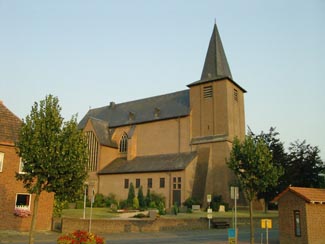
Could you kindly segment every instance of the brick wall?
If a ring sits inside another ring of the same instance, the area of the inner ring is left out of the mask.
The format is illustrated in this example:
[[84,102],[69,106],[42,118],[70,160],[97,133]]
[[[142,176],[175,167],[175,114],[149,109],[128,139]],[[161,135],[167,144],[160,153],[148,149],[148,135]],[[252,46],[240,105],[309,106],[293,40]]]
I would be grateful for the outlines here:
[[[174,231],[181,230],[208,229],[208,221],[206,218],[186,219],[176,219],[158,218],[156,219],[100,219],[92,220],[91,229],[92,232],[97,234],[104,233],[112,233],[135,232],[151,232],[168,231],[172,230]],[[89,219],[67,218],[62,218],[62,232],[67,233],[72,232],[76,230],[89,230]],[[238,226],[249,225],[249,218],[237,218]],[[261,226],[260,221],[261,223],[261,218],[254,218],[254,225],[257,229]],[[273,228],[277,228],[278,225],[277,218],[272,219]],[[231,225],[231,219],[226,218],[221,221],[226,221]]]
[[[0,143],[0,152],[3,152],[5,154],[4,158],[4,162],[2,172],[0,172],[0,230],[11,230],[28,231],[30,227],[31,220],[31,216],[25,218],[14,216],[16,197],[16,193],[27,193],[26,189],[24,189],[22,182],[17,182],[15,176],[15,172],[19,172],[19,166],[20,160],[17,154],[16,155],[16,150],[13,144],[8,144]],[[36,229],[39,230],[51,230],[51,222],[53,206],[53,201],[54,197],[53,194],[42,193],[40,198],[38,215]],[[34,196],[32,196],[30,208],[32,212]]]
[[310,204],[306,204],[307,229],[308,237],[308,243],[313,244],[324,244],[325,242],[325,205],[323,204],[314,204],[308,203]]
[[[317,204],[307,203],[302,199],[293,193],[288,191],[284,196],[280,198],[279,203],[279,230],[280,240],[281,244],[299,243],[306,244],[304,243],[315,244],[325,244],[325,204]],[[294,210],[300,210],[301,232],[301,237],[295,237]]]

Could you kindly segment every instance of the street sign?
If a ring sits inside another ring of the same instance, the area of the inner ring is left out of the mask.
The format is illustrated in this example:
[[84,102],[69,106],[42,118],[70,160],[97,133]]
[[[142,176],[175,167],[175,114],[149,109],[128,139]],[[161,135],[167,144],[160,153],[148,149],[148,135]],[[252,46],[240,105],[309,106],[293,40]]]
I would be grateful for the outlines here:
[[208,219],[212,219],[212,210],[213,209],[209,208],[207,210],[207,217]]
[[212,198],[211,194],[208,194],[207,197],[207,202],[210,203]]
[[228,231],[228,243],[231,244],[235,244],[236,242],[236,232],[234,228],[229,228]]
[[266,228],[271,229],[272,227],[272,220],[270,219],[261,219],[261,228],[265,229]]
[[231,199],[239,199],[239,191],[238,187],[231,186]]

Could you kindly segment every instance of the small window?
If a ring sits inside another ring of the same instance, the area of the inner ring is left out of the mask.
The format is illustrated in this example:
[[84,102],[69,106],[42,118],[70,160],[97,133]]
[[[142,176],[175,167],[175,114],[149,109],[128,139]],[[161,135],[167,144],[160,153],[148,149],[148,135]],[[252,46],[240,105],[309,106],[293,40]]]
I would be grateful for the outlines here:
[[299,210],[295,210],[294,213],[294,220],[295,236],[297,237],[301,237],[301,227],[300,216],[300,212]]
[[24,164],[26,163],[23,162],[21,158],[20,157],[19,170],[19,174],[26,174],[26,172],[24,170]]
[[152,188],[152,178],[148,178],[148,188]]
[[213,90],[212,86],[205,86],[207,87],[203,87],[203,97],[205,98],[209,98],[213,97]]
[[3,165],[4,161],[4,153],[0,152],[0,172],[2,172]]
[[173,177],[173,187],[174,191],[176,189],[181,189],[181,180],[182,182],[181,177]]
[[165,178],[160,178],[160,188],[165,188]]
[[140,186],[140,179],[136,179],[136,188],[139,188]]
[[122,136],[121,140],[120,141],[120,146],[119,150],[121,153],[125,153],[127,152],[128,144],[128,138],[126,133],[125,132]]
[[30,210],[31,194],[17,194],[16,197],[16,201],[15,206],[16,210],[17,208],[20,209],[25,209]]
[[234,99],[237,103],[238,101],[238,93],[237,89],[234,89],[234,94],[233,92]]
[[129,188],[129,179],[124,179],[124,188],[127,189]]

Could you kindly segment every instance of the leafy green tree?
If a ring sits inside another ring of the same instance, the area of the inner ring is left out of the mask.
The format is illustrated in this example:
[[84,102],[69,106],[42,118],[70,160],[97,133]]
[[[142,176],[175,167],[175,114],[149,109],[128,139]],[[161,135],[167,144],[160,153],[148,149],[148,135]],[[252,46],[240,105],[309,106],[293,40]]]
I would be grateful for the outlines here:
[[242,142],[235,138],[233,142],[233,147],[230,156],[229,161],[227,161],[228,166],[235,174],[249,204],[250,222],[250,235],[251,243],[254,244],[253,207],[253,201],[256,197],[258,193],[266,190],[268,186],[276,185],[278,178],[281,173],[280,169],[272,164],[272,155],[267,146],[261,139],[256,141],[250,134]]
[[[254,134],[249,127],[249,133],[255,141],[262,140],[266,144],[270,151],[272,155],[272,164],[280,169],[284,170],[287,164],[288,158],[284,148],[284,144],[279,138],[279,132],[277,132],[275,127],[271,127],[267,133],[263,132],[263,131],[259,134]],[[279,178],[277,184],[273,186],[271,185],[266,188],[266,190],[258,193],[258,199],[265,199],[265,212],[267,212],[269,203],[272,200],[288,186],[287,179],[284,173]]]
[[286,168],[286,175],[287,183],[293,186],[302,187],[312,187],[316,188],[321,187],[321,181],[319,175],[325,169],[324,164],[319,155],[320,151],[317,146],[312,146],[305,141],[301,141],[303,142],[296,141],[290,144],[288,156],[288,162]]
[[133,205],[133,200],[135,197],[135,191],[133,183],[131,181],[128,193],[127,204],[128,207],[132,207]]
[[146,207],[145,196],[144,198],[143,190],[142,186],[140,186],[138,191],[138,195],[137,195],[139,202],[139,207],[142,209]]
[[60,114],[61,108],[57,97],[50,95],[38,103],[35,102],[29,115],[23,120],[23,124],[20,132],[19,141],[16,143],[18,154],[22,159],[24,163],[23,169],[26,174],[16,174],[16,179],[23,182],[24,186],[28,192],[35,195],[32,219],[29,238],[29,244],[34,243],[34,234],[35,230],[39,199],[42,192],[54,192],[57,199],[61,201],[78,197],[84,181],[87,176],[86,166],[88,158],[86,141],[82,133],[77,127],[76,117],[72,117],[70,121],[64,122]]

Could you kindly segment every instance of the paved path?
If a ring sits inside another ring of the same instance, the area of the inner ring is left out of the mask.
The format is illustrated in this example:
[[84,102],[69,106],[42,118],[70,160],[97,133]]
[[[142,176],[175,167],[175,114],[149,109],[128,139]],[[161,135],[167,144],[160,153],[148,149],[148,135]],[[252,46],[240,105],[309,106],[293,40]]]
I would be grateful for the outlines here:
[[[131,233],[108,234],[102,235],[105,239],[107,244],[130,244],[128,243],[137,244],[148,244],[152,243],[165,244],[178,243],[176,244],[187,243],[192,244],[197,243],[214,244],[228,243],[227,230],[225,229],[212,229],[210,230],[178,231],[171,232]],[[10,232],[0,231],[0,244],[28,244],[28,233]],[[56,244],[57,239],[61,233],[51,232],[37,232],[35,240],[35,244]],[[239,231],[239,239],[238,244],[244,244],[249,243],[249,230],[246,228]],[[278,230],[271,229],[269,235],[269,244],[278,244]],[[255,229],[255,243],[261,243],[261,237],[262,229]]]

